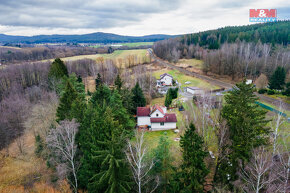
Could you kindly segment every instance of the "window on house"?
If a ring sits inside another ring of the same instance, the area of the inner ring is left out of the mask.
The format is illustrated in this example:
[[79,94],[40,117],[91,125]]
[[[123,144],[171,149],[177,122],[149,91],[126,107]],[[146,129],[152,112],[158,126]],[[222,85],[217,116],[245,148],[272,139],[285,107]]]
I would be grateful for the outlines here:
[[156,116],[158,117],[159,115],[157,112]]
[[160,126],[164,126],[164,122],[160,122]]

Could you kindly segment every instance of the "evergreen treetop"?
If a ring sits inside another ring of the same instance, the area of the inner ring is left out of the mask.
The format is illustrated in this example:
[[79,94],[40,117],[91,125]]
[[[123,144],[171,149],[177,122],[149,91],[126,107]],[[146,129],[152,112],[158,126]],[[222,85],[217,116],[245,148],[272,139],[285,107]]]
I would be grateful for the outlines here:
[[255,103],[258,98],[255,96],[254,92],[255,90],[252,84],[247,85],[245,79],[242,83],[238,83],[229,94],[225,96],[226,103],[223,108],[221,113],[223,118],[227,121],[227,125],[229,129],[229,134],[230,144],[229,151],[230,153],[218,169],[218,176],[216,180],[224,184],[237,180],[237,171],[239,167],[239,160],[244,164],[251,158],[252,149],[257,147],[268,143],[268,135],[270,131],[268,127],[266,126],[268,122],[265,118],[266,112],[262,109]]
[[146,100],[144,96],[143,92],[138,82],[137,82],[135,86],[132,90],[132,92],[131,90],[133,96],[132,97],[133,106],[135,113],[136,111],[138,106],[139,107],[144,107],[146,104]]
[[285,84],[286,75],[286,71],[285,68],[278,66],[280,67],[277,67],[275,71],[271,77],[269,82],[269,86],[271,90],[272,89],[282,90]]
[[68,77],[68,71],[64,63],[61,59],[57,58],[52,62],[52,63],[49,70],[48,77],[51,79],[60,79],[64,77]]
[[204,192],[203,188],[205,180],[205,178],[209,172],[209,171],[205,164],[204,160],[208,153],[204,150],[203,143],[204,145],[203,139],[196,133],[194,124],[190,124],[189,128],[185,132],[184,136],[182,136],[180,142],[180,146],[182,149],[182,155],[183,161],[181,165],[181,170],[178,175],[179,177],[179,183],[178,187],[180,188],[180,192],[188,193],[191,192],[200,192],[200,193]]

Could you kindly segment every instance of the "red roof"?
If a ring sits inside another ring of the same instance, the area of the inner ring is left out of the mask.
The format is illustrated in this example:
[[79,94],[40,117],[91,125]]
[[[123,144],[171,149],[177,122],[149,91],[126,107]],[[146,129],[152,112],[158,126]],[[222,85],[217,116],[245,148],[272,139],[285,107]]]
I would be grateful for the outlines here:
[[162,122],[177,122],[177,119],[175,114],[164,114],[166,115],[162,118],[150,118],[150,121],[153,122],[157,123]]
[[148,107],[137,107],[137,116],[149,116],[150,114],[150,108]]
[[152,110],[151,114],[157,110],[159,110],[163,115],[164,113],[163,109],[159,106],[158,105],[154,105],[152,109]]

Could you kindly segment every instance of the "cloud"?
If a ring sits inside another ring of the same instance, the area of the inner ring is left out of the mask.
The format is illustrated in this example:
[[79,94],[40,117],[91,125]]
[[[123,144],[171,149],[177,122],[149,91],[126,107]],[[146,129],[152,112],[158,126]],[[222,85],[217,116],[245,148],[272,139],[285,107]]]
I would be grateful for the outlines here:
[[268,8],[266,9],[277,8],[279,19],[289,19],[290,1],[284,0],[257,0],[253,1],[247,0],[204,0],[200,1],[196,0],[0,0],[0,33],[15,35],[59,34],[82,34],[100,31],[128,35],[169,34],[180,34],[196,32],[225,26],[242,25],[250,24],[249,19],[249,9]]
[[150,0],[144,1],[122,0],[116,1],[100,0],[96,1],[86,0],[24,0],[10,0],[8,1],[1,1],[0,11],[1,25],[18,26],[45,27],[83,28],[107,28],[115,26],[124,26],[132,24],[142,20],[148,14],[164,12],[172,9],[176,9],[180,4],[180,1],[168,0],[170,1],[162,0]]

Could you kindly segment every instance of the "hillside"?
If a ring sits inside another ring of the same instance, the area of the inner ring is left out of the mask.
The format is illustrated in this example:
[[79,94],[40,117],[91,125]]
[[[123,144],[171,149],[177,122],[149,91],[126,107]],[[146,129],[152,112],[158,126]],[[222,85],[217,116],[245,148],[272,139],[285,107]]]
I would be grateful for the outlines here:
[[135,42],[153,42],[166,39],[169,38],[174,37],[176,36],[174,36],[159,34],[143,36],[124,36],[110,33],[106,33],[99,32],[95,33],[79,35],[44,35],[30,36],[32,37],[26,36],[13,36],[2,34],[0,34],[0,42],[3,43],[26,43],[30,44],[35,43],[112,43]]
[[259,39],[263,43],[281,44],[286,45],[289,43],[290,39],[289,33],[290,25],[290,20],[286,21],[272,22],[259,24],[240,26],[233,26],[225,27],[214,30],[210,30],[202,32],[183,35],[180,41],[184,44],[190,45],[191,44],[198,44],[201,46],[206,46],[210,49],[216,49],[220,47],[220,45],[226,42],[230,43],[234,43],[239,39],[240,41],[253,42],[258,42]]

